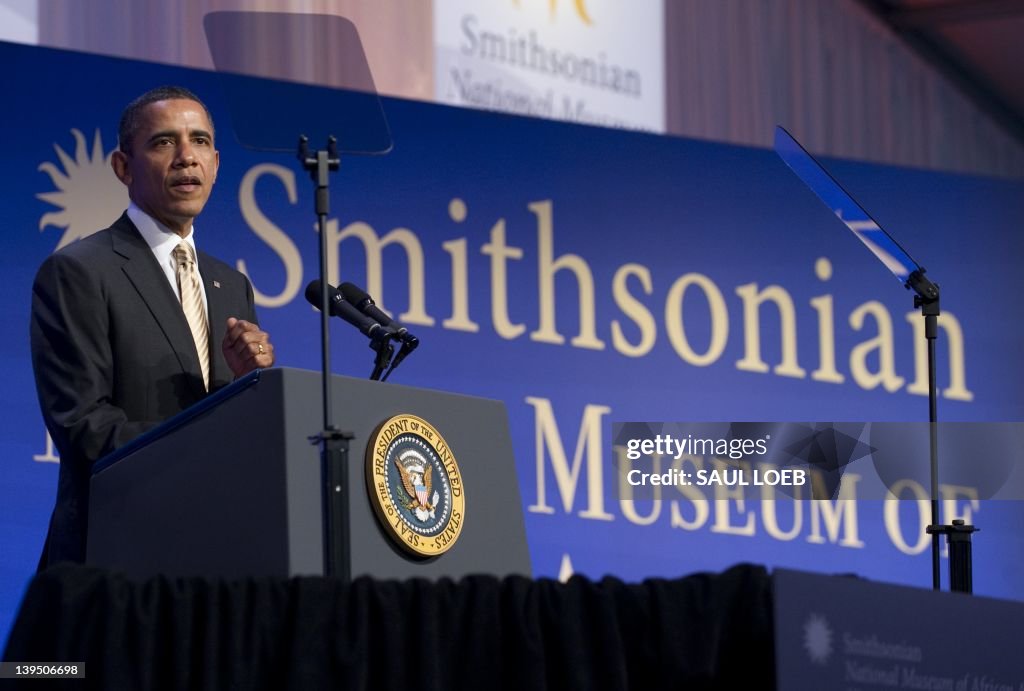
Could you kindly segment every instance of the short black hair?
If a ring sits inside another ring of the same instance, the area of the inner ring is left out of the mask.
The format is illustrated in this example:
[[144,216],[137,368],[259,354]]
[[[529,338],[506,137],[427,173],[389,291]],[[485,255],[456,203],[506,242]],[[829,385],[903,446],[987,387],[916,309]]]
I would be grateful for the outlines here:
[[195,101],[201,105],[206,115],[212,130],[214,129],[213,119],[205,103],[189,89],[180,86],[168,85],[152,89],[139,96],[126,106],[121,115],[118,131],[119,148],[122,152],[130,153],[131,143],[138,128],[141,113],[149,105],[159,101],[179,99]]

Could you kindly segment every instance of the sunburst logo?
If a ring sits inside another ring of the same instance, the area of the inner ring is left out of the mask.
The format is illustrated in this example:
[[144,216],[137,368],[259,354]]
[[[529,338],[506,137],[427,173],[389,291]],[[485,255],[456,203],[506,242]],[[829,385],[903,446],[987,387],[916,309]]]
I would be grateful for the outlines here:
[[812,662],[822,665],[826,664],[832,652],[832,631],[826,619],[820,614],[812,613],[804,623],[803,632],[803,646]]
[[[581,21],[588,25],[592,25],[593,21],[590,16],[585,5],[585,0],[572,0],[574,6],[577,14]],[[549,0],[549,9],[551,20],[554,21],[559,3],[559,0]],[[517,7],[520,6],[520,0],[512,0]]]
[[39,230],[43,231],[48,225],[65,230],[56,249],[61,248],[98,230],[107,226],[128,203],[127,190],[114,174],[110,165],[112,152],[105,154],[99,129],[96,130],[90,152],[84,133],[74,128],[71,132],[76,142],[75,151],[73,158],[54,142],[54,149],[63,171],[54,162],[42,162],[37,169],[50,177],[55,190],[38,194],[37,198],[61,209],[45,213],[39,221]]

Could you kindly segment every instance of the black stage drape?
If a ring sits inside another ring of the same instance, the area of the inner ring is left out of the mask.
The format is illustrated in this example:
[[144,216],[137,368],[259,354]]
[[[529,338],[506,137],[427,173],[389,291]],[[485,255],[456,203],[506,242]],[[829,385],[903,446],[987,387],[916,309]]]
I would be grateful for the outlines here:
[[[361,577],[348,586],[323,578],[220,580],[155,578],[141,583],[95,568],[62,563],[38,575],[30,585],[3,656],[6,661],[86,662],[86,679],[59,682],[58,687],[120,690],[339,689],[422,691],[461,689],[557,690],[578,689],[769,689],[775,686],[770,577],[763,567],[740,565],[721,573],[629,584],[610,578],[595,582],[576,576],[568,582],[477,576],[454,581],[380,581]],[[18,687],[41,690],[54,683],[30,679]]]

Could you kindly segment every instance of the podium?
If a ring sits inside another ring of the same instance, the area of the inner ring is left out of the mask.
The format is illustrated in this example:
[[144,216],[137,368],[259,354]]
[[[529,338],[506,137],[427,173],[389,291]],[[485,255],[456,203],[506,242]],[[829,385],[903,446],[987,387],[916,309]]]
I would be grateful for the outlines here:
[[[142,578],[160,575],[215,578],[282,577],[323,574],[320,460],[318,448],[309,441],[321,428],[321,374],[304,370],[277,368],[255,372],[214,394],[97,463],[91,480],[87,563]],[[379,579],[459,577],[477,573],[531,576],[517,477],[504,405],[497,401],[334,375],[331,382],[337,427],[352,433],[348,466],[352,578],[367,574]],[[465,489],[465,515],[459,540],[445,554],[426,560],[408,556],[384,533],[371,505],[364,476],[366,446],[375,428],[390,417],[404,413],[424,418],[439,431],[456,455]]]

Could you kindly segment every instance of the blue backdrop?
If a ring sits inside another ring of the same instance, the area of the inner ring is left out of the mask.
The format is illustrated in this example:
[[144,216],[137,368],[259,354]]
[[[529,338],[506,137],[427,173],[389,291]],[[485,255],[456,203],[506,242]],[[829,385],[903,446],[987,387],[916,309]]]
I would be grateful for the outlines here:
[[[422,338],[422,347],[394,373],[391,381],[501,399],[508,407],[533,566],[537,576],[553,576],[568,568],[592,576],[672,576],[747,561],[812,570],[851,572],[890,581],[928,586],[930,570],[918,503],[866,500],[829,505],[666,493],[660,501],[623,501],[617,492],[611,434],[613,420],[927,420],[920,327],[907,292],[770,151],[571,125],[387,99],[383,100],[396,145],[387,157],[346,158],[333,180],[330,236],[335,279],[360,283]],[[317,318],[301,295],[317,264],[311,184],[292,156],[250,152],[233,141],[228,110],[212,73],[0,43],[4,65],[5,189],[0,201],[6,227],[4,317],[0,502],[0,634],[6,632],[39,553],[55,491],[56,469],[35,399],[28,340],[30,289],[36,267],[59,245],[107,225],[118,216],[128,199],[107,165],[121,107],[136,94],[162,83],[181,83],[203,96],[215,116],[222,166],[211,202],[195,226],[200,247],[247,272],[261,297],[260,319],[274,340],[280,365],[317,369]],[[946,420],[1022,420],[1022,330],[1007,299],[1022,292],[1024,183],[827,160],[826,166],[942,285],[944,316],[939,344],[940,418]],[[975,589],[981,594],[1024,599],[1021,504],[959,499],[947,507],[984,528],[975,541]],[[365,377],[373,366],[362,336],[338,322],[332,348],[337,373]]]

